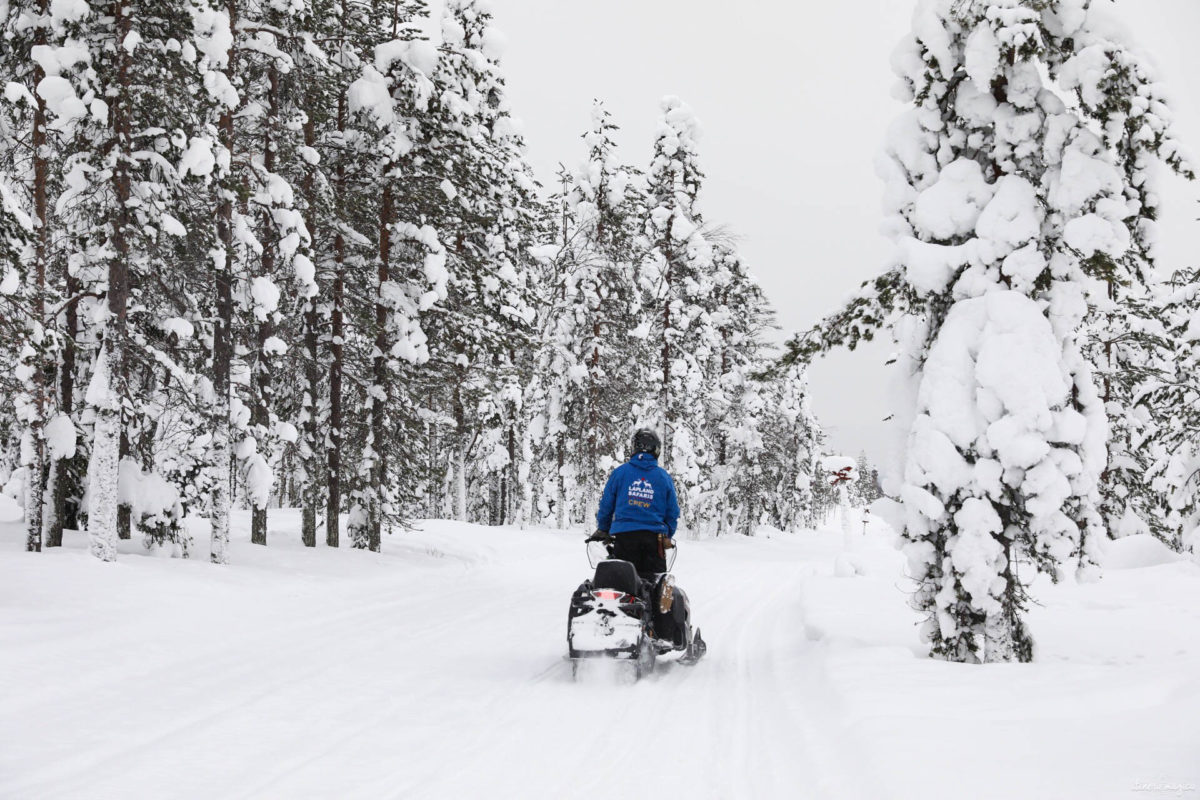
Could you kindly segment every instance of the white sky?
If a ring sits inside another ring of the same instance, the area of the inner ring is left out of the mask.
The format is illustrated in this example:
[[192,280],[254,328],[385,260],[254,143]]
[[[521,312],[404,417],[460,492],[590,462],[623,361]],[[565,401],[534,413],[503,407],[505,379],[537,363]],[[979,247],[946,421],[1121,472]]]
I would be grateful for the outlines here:
[[[617,139],[626,162],[647,166],[661,96],[676,93],[693,107],[704,129],[700,155],[708,179],[700,203],[707,222],[725,224],[741,238],[741,250],[774,305],[784,331],[806,328],[881,267],[889,248],[878,232],[881,185],[874,173],[874,161],[888,124],[902,107],[891,99],[890,52],[907,30],[914,0],[561,0],[493,0],[496,23],[509,40],[504,62],[515,112],[523,121],[530,159],[543,182],[551,185],[560,162],[574,167],[585,155],[579,136],[587,129],[592,98],[603,99],[622,130]],[[1112,9],[1130,29],[1135,43],[1151,53],[1174,101],[1182,139],[1200,154],[1200,107],[1193,78],[1200,74],[1200,0],[1095,0],[1096,6]],[[885,346],[877,345],[853,355],[837,354],[814,366],[811,377],[816,409],[836,448],[884,457],[880,421],[887,414]],[[1171,268],[1189,263],[1197,212],[1195,187],[1172,184],[1168,195],[1179,200],[1164,215],[1162,263]]]

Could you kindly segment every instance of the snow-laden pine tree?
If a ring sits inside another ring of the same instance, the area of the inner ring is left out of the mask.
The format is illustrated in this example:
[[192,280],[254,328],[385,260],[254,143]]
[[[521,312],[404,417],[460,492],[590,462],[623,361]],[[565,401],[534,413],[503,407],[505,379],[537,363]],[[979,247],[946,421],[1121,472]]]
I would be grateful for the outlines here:
[[284,444],[295,438],[293,421],[282,417],[276,403],[278,363],[290,348],[284,320],[294,317],[293,308],[317,296],[315,270],[307,251],[312,241],[299,208],[298,184],[304,174],[303,126],[308,114],[302,105],[308,76],[298,70],[297,56],[307,55],[304,24],[312,18],[312,8],[301,2],[270,4],[244,3],[239,19],[240,38],[233,46],[239,51],[240,107],[235,122],[245,197],[241,211],[247,225],[245,282],[240,288],[243,323],[239,337],[244,343],[249,378],[244,401],[251,415],[237,447],[251,511],[251,541],[263,545],[267,540],[267,508]]
[[1086,354],[1096,367],[1099,389],[1109,417],[1108,463],[1101,480],[1101,512],[1110,535],[1149,531],[1166,540],[1173,538],[1157,510],[1162,496],[1148,481],[1146,451],[1160,439],[1173,436],[1170,426],[1164,427],[1160,409],[1146,405],[1145,394],[1159,383],[1164,370],[1171,373],[1174,349],[1166,339],[1159,301],[1162,278],[1154,263],[1155,227],[1160,201],[1158,162],[1190,179],[1195,177],[1171,131],[1171,115],[1163,90],[1151,68],[1120,41],[1087,29],[1058,74],[1064,90],[1069,91],[1091,122],[1121,172],[1122,182],[1116,200],[1128,203],[1131,211],[1125,218],[1129,244],[1120,254],[1092,248],[1086,239],[1072,243],[1086,259],[1087,273],[1102,285],[1091,292]]
[[[0,412],[0,430],[18,436],[18,469],[23,470],[24,503],[26,518],[25,549],[39,552],[43,546],[42,519],[43,496],[37,491],[44,488],[32,473],[37,466],[45,461],[47,452],[45,410],[32,401],[39,383],[33,373],[39,364],[34,356],[37,351],[29,345],[33,315],[38,301],[31,309],[30,284],[25,273],[31,249],[28,243],[35,235],[35,223],[25,210],[21,190],[0,170],[0,310],[0,368],[5,376],[0,381],[0,388],[13,402],[13,408]],[[3,142],[7,153],[12,142]]]
[[[1058,578],[1073,566],[1089,573],[1105,526],[1098,507],[1109,425],[1085,349],[1091,301],[1109,269],[1128,263],[1135,236],[1155,215],[1140,186],[1150,157],[1175,158],[1169,142],[1155,136],[1156,106],[1123,94],[1123,84],[1111,80],[1114,46],[1094,34],[1085,0],[926,0],[917,5],[913,34],[898,50],[893,61],[912,108],[894,123],[881,164],[886,190],[887,227],[896,244],[892,270],[867,285],[848,307],[793,344],[792,355],[802,357],[835,342],[853,345],[890,318],[912,380],[906,465],[900,495],[906,551],[917,587],[912,603],[927,616],[923,633],[937,657],[960,661],[1030,660],[1034,641],[1023,620],[1030,566]],[[1131,109],[1115,128],[1106,130],[1102,110],[1110,99]],[[1125,169],[1132,157],[1140,169]]]
[[[303,180],[307,227],[310,231],[321,302],[309,301],[304,313],[306,393],[301,451],[304,461],[307,498],[304,514],[305,538],[315,540],[318,513],[324,512],[326,546],[339,546],[348,466],[356,462],[348,450],[348,434],[356,428],[349,389],[358,384],[348,361],[370,345],[353,336],[356,300],[365,297],[356,287],[372,285],[377,277],[370,268],[375,252],[368,234],[378,229],[377,159],[370,151],[377,127],[369,114],[351,114],[349,86],[363,77],[365,67],[374,63],[374,46],[390,38],[389,22],[400,6],[339,0],[313,0],[311,16],[305,17],[297,61],[302,67],[305,96],[304,125],[306,174]],[[373,302],[359,311],[373,318]],[[369,350],[361,360],[370,361]]]
[[1200,553],[1200,393],[1200,271],[1188,270],[1179,272],[1161,286],[1159,295],[1153,303],[1154,316],[1163,322],[1164,347],[1171,357],[1160,369],[1139,397],[1139,406],[1155,423],[1158,435],[1145,439],[1136,454],[1146,470],[1145,480],[1155,501],[1148,511],[1155,523],[1148,528],[1174,550]]
[[318,524],[326,488],[325,447],[321,422],[326,389],[323,379],[324,361],[321,340],[326,329],[322,306],[328,284],[325,257],[330,248],[329,234],[335,202],[331,192],[332,176],[322,159],[319,147],[323,136],[332,132],[331,116],[336,115],[336,75],[326,49],[317,45],[316,41],[325,41],[335,28],[326,3],[314,3],[295,39],[298,45],[293,56],[294,68],[304,83],[298,102],[304,116],[301,126],[302,141],[296,152],[300,161],[292,167],[299,172],[299,202],[310,237],[303,267],[311,267],[310,281],[299,316],[293,323],[295,345],[289,348],[288,371],[305,377],[302,385],[292,384],[289,392],[298,430],[295,452],[296,462],[293,472],[302,517],[301,540],[306,547],[316,547]]
[[820,467],[823,451],[823,432],[812,410],[806,369],[803,364],[793,363],[767,383],[767,413],[764,431],[765,448],[762,457],[767,465],[766,471],[773,481],[766,489],[768,520],[778,529],[791,532],[815,526],[823,513],[818,492],[826,487]]
[[856,479],[855,485],[852,490],[852,499],[856,507],[866,507],[882,497],[878,482],[878,471],[869,462],[865,452],[861,452],[857,460]]
[[369,326],[372,336],[370,369],[363,407],[367,415],[361,461],[352,496],[348,530],[353,546],[379,550],[384,525],[402,518],[401,499],[411,500],[415,474],[408,463],[418,460],[409,449],[419,438],[416,416],[419,399],[403,369],[405,365],[421,365],[430,358],[420,316],[446,297],[446,255],[437,230],[427,223],[430,195],[441,190],[423,177],[424,136],[419,120],[433,93],[433,58],[411,29],[411,16],[392,17],[393,38],[382,40],[374,49],[374,63],[364,64],[362,76],[349,87],[349,110],[365,135],[358,146],[372,158],[370,180],[379,199],[375,229],[368,235],[375,245],[373,306]]
[[537,493],[546,502],[541,517],[554,507],[554,522],[561,526],[589,521],[609,471],[624,458],[643,393],[638,383],[648,356],[644,329],[639,331],[642,313],[636,266],[641,257],[639,238],[640,199],[633,181],[633,170],[619,162],[612,137],[617,128],[600,102],[594,105],[590,130],[584,136],[589,155],[579,170],[563,174],[555,258],[542,269],[539,327],[544,333],[539,361],[531,379],[537,383],[536,423],[530,432],[534,449],[533,485],[548,488]]
[[[28,242],[33,231],[33,221],[23,209],[19,192],[14,190],[8,178],[0,176],[0,307],[5,311],[0,317],[0,368],[4,377],[0,379],[0,388],[9,397],[19,397],[23,387],[18,379],[21,349],[27,334],[25,323],[25,299],[22,292],[24,281],[24,266]],[[6,443],[17,421],[10,409],[6,408],[0,411],[0,432]],[[40,535],[35,543],[27,535],[26,546],[41,545]]]
[[[186,237],[182,162],[200,122],[191,97],[199,87],[192,44],[194,6],[189,3],[142,3],[129,1],[100,10],[82,3],[51,4],[49,16],[41,20],[56,41],[36,51],[45,76],[38,84],[38,94],[44,96],[49,128],[70,134],[61,153],[62,186],[53,202],[58,236],[70,246],[65,272],[79,287],[78,317],[88,322],[89,361],[96,363],[88,382],[87,401],[94,411],[88,470],[88,524],[92,553],[108,561],[114,558],[117,533],[127,536],[133,501],[119,484],[121,461],[152,435],[153,420],[144,401],[164,366],[156,341],[162,335],[163,308],[179,301],[173,279],[186,269],[179,240]],[[75,339],[67,317],[68,338]]]
[[705,400],[713,379],[709,363],[721,339],[712,322],[714,255],[712,243],[704,236],[697,199],[704,179],[699,166],[697,144],[700,128],[691,108],[676,97],[664,98],[648,178],[645,234],[651,246],[645,276],[651,291],[647,306],[652,316],[652,342],[656,352],[654,420],[662,435],[662,461],[675,478],[686,526],[696,523],[694,503],[705,489],[706,469],[713,455],[705,434]]
[[437,66],[426,134],[433,146],[425,163],[431,173],[440,175],[445,201],[430,220],[440,233],[447,252],[450,276],[446,302],[433,311],[430,324],[431,358],[438,380],[427,416],[438,428],[436,439],[440,451],[432,480],[456,519],[495,520],[494,487],[503,471],[513,480],[517,447],[510,402],[512,379],[530,368],[527,361],[533,316],[528,254],[537,220],[536,189],[523,155],[524,145],[513,119],[500,63],[503,42],[486,3],[476,0],[449,0],[441,21],[442,45]]
[[718,241],[714,251],[709,320],[717,339],[701,368],[707,373],[702,432],[711,455],[706,477],[708,490],[693,514],[699,526],[712,528],[717,535],[732,531],[752,536],[767,512],[780,465],[767,458],[769,417],[773,412],[769,388],[756,376],[765,369],[763,336],[773,325],[773,314],[762,291],[736,251],[732,241]]
[[426,338],[416,317],[441,297],[442,259],[437,237],[427,223],[431,206],[446,199],[426,165],[428,138],[423,128],[437,53],[414,34],[413,22],[425,12],[418,4],[333,2],[314,2],[311,14],[300,14],[291,59],[301,72],[304,120],[297,125],[296,151],[304,164],[292,178],[312,241],[310,259],[293,260],[296,281],[312,267],[319,293],[309,296],[298,319],[290,320],[304,346],[289,348],[290,362],[303,364],[304,388],[287,399],[288,406],[299,411],[298,471],[288,477],[303,506],[303,542],[314,545],[319,512],[325,511],[326,545],[338,546],[343,518],[354,545],[378,549],[384,525],[401,519],[419,489],[417,401],[433,382],[422,380]]
[[[11,188],[8,178],[0,179],[0,294],[6,297],[14,297],[21,282],[22,260],[23,251],[33,225],[31,218],[22,210],[17,193]],[[16,315],[5,315],[6,321],[14,319]]]
[[[64,34],[61,24],[54,32],[46,9],[33,2],[16,2],[0,7],[0,18],[5,46],[0,62],[6,77],[3,112],[0,116],[0,180],[3,184],[3,231],[6,260],[6,343],[17,357],[12,364],[12,396],[15,415],[21,429],[20,461],[23,472],[26,549],[35,551],[62,535],[54,529],[52,509],[48,507],[59,460],[52,457],[46,431],[55,412],[51,385],[57,369],[55,320],[48,315],[48,308],[62,297],[52,286],[54,256],[49,208],[54,188],[53,174],[64,126],[52,127],[47,111],[48,101],[58,83],[56,60],[52,57]],[[16,250],[18,235],[32,234],[32,250]]]
[[210,560],[217,564],[229,563],[230,516],[233,499],[234,420],[233,385],[235,342],[235,312],[234,289],[238,276],[244,274],[244,233],[247,228],[237,206],[240,181],[235,156],[237,152],[235,118],[241,104],[237,30],[240,5],[234,0],[221,9],[205,8],[196,17],[196,46],[211,116],[210,129],[190,142],[186,168],[201,177],[212,176],[215,240],[210,250],[213,280],[211,354],[211,407],[212,430],[210,442],[211,488],[210,515],[211,519]]

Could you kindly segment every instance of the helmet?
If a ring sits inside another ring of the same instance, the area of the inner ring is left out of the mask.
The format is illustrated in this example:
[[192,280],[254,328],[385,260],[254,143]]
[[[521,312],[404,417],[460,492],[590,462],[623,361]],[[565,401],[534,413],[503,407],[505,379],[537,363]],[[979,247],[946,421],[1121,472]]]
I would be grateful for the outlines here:
[[634,455],[644,452],[649,453],[657,458],[659,454],[660,446],[660,441],[658,435],[652,430],[644,428],[639,430],[634,434],[633,441],[633,451]]

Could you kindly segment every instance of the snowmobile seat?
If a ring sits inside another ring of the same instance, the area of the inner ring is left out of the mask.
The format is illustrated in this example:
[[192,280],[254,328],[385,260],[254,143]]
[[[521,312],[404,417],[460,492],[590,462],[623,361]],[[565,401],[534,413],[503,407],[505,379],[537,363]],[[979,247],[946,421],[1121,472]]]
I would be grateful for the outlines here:
[[634,565],[627,561],[610,559],[600,562],[596,568],[594,580],[594,586],[598,589],[602,588],[614,590],[636,596],[640,595],[640,581]]

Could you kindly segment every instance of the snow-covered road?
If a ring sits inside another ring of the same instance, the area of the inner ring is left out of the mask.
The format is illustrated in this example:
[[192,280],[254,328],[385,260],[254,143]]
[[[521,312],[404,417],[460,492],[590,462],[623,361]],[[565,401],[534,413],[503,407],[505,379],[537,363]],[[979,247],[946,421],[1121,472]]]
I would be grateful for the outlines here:
[[[915,638],[900,586],[894,552],[866,541],[857,556],[861,577],[834,577],[838,536],[818,534],[683,544],[676,568],[711,647],[707,658],[692,668],[661,660],[653,677],[631,686],[594,674],[577,684],[563,659],[566,609],[571,590],[588,571],[580,533],[526,532],[429,523],[423,533],[388,538],[383,555],[298,547],[293,514],[275,520],[283,532],[266,550],[238,542],[232,568],[141,557],[133,547],[116,565],[94,562],[73,546],[40,557],[13,553],[17,533],[4,531],[0,572],[0,798],[586,798],[623,797],[769,798],[1006,797],[1018,786],[1026,797],[1129,797],[1136,781],[1197,782],[1195,714],[1200,708],[1200,686],[1188,677],[1200,663],[1200,634],[1179,634],[1154,664],[1093,662],[1026,667],[1024,672],[958,667],[914,658]],[[952,790],[959,778],[994,766],[987,751],[1024,719],[1027,731],[1008,751],[1040,753],[1052,773],[1040,793],[1035,764],[1007,768],[967,794]],[[1200,569],[1180,562],[1152,567],[1175,583],[1167,606],[1197,628]],[[930,780],[921,756],[941,739],[953,747],[964,719],[982,747]],[[1093,747],[1137,719],[1140,741],[1123,768]],[[1076,724],[1094,698],[1079,679],[1120,688],[1120,697],[1089,726]],[[1095,742],[1054,743],[1064,727],[1091,729]],[[1070,681],[1079,703],[1063,701],[1061,680]],[[1047,695],[1065,707],[1046,711]]]

